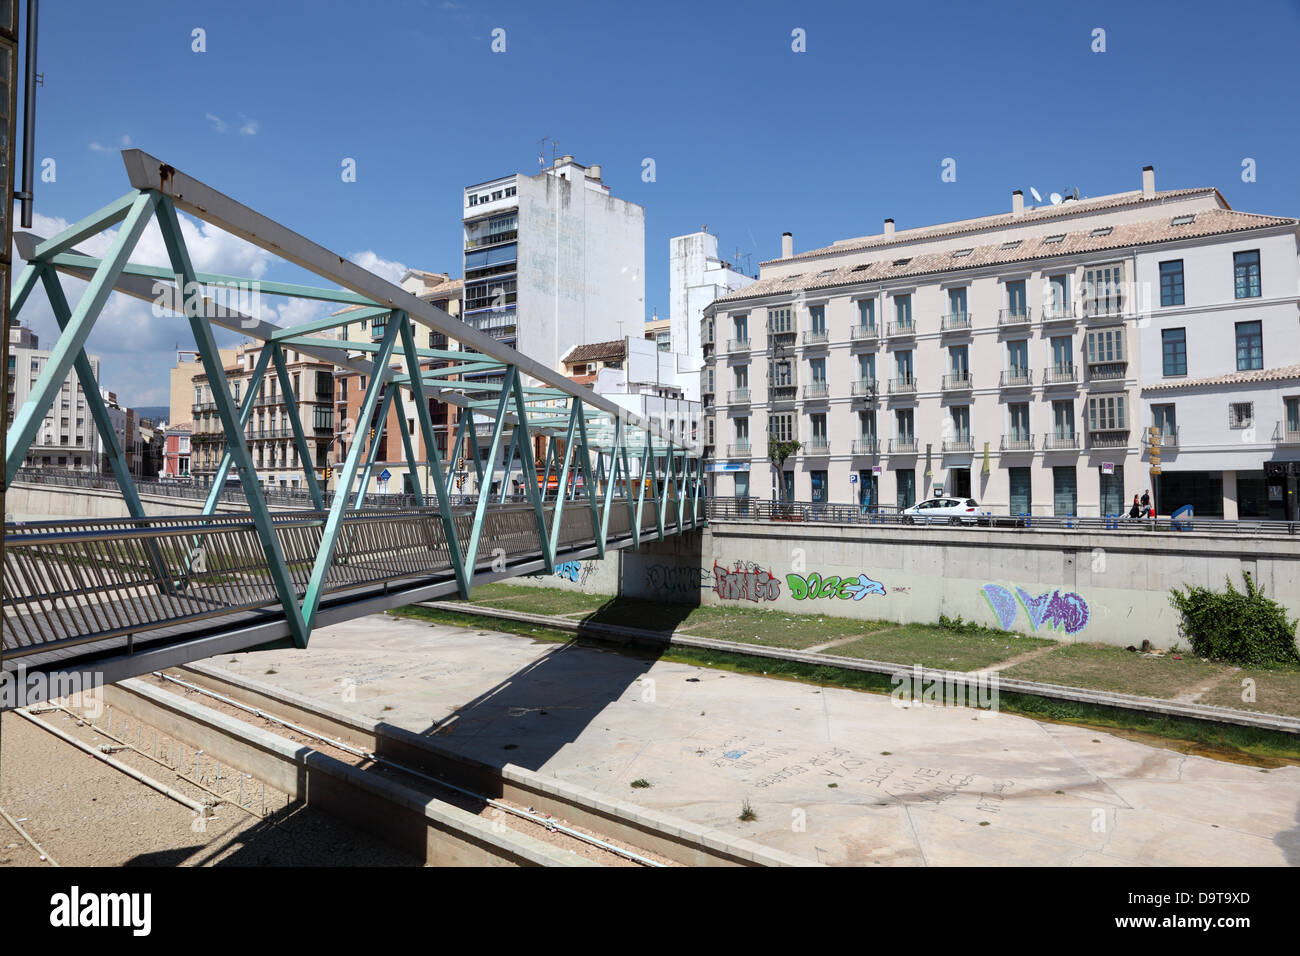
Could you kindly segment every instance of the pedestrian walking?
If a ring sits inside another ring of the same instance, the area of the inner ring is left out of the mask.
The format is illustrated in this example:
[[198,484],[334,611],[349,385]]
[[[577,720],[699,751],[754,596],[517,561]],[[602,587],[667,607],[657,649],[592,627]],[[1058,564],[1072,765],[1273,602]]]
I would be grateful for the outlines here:
[[1133,519],[1140,518],[1143,513],[1139,499],[1139,495],[1135,494],[1131,508],[1128,513],[1128,517]]

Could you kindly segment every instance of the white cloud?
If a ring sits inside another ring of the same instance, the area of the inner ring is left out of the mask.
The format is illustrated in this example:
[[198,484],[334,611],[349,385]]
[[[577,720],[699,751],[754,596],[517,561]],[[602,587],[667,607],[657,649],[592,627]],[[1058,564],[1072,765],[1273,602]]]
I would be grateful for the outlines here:
[[376,274],[395,284],[400,284],[401,278],[409,268],[402,263],[383,259],[371,250],[366,250],[349,254],[348,258],[363,268]]
[[241,125],[239,129],[239,135],[252,136],[257,134],[259,128],[259,124],[257,120],[251,119],[240,113]]
[[103,153],[112,153],[112,148],[103,145],[97,141],[92,141],[89,145],[90,150]]
[[217,133],[224,133],[229,129],[228,125],[224,120],[212,113],[208,112],[205,117],[213,126]]

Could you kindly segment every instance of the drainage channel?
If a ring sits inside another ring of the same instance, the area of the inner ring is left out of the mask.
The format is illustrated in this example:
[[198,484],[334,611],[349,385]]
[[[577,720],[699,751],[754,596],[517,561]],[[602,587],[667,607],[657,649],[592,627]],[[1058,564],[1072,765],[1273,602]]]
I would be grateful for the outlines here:
[[336,737],[327,736],[273,712],[239,699],[237,690],[227,688],[228,693],[220,693],[169,673],[154,671],[150,676],[157,685],[174,693],[202,695],[206,706],[276,734],[370,773],[377,773],[471,813],[487,817],[495,830],[518,832],[601,865],[656,867],[679,865],[667,858],[603,838],[597,834],[555,818],[550,814],[512,803],[455,783],[426,769],[379,754]]

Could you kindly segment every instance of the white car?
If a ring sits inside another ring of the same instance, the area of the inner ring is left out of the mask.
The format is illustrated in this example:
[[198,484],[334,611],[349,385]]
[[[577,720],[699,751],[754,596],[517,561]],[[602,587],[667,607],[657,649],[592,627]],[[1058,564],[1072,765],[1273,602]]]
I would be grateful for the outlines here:
[[903,523],[975,523],[978,519],[978,503],[973,499],[967,498],[963,499],[952,497],[938,497],[924,500],[901,512]]

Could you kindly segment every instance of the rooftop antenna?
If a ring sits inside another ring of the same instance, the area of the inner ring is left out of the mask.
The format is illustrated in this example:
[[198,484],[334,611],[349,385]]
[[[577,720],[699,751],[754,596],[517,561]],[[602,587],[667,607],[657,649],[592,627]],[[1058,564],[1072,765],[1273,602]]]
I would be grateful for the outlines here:
[[[749,272],[750,262],[753,256],[749,253],[742,254],[738,246],[734,258],[737,267],[737,271],[742,271],[746,276]],[[743,259],[744,261],[744,270],[740,268]]]

